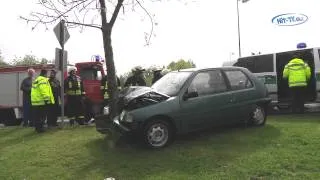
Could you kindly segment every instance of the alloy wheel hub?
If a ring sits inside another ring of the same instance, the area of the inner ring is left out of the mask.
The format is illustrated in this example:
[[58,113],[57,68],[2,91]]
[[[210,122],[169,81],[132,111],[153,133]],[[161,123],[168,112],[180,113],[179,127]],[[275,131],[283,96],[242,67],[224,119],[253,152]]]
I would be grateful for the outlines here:
[[166,129],[166,127],[163,127],[159,124],[153,126],[149,129],[148,136],[148,140],[150,144],[157,147],[157,146],[159,147],[166,143],[166,142],[168,139],[168,133]]

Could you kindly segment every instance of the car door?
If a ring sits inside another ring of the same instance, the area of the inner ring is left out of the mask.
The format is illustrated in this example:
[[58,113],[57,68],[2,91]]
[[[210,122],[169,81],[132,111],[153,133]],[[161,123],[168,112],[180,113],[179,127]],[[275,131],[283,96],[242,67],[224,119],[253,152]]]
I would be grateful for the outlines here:
[[221,118],[223,118],[227,115],[225,113],[232,102],[232,93],[227,92],[227,87],[225,79],[221,71],[219,70],[207,70],[209,71],[198,72],[193,79],[187,89],[186,93],[196,92],[199,96],[186,99],[182,98],[181,103],[181,108],[180,113],[183,118],[182,124],[183,128],[189,131],[206,128],[212,125],[221,125]]
[[230,112],[231,118],[230,116],[231,121],[229,121],[229,123],[233,123],[240,122],[246,120],[248,120],[252,107],[255,102],[256,89],[254,87],[252,82],[249,78],[244,72],[239,69],[235,69],[231,70],[224,70],[224,72],[228,80],[228,84],[233,96],[233,101],[234,111]]

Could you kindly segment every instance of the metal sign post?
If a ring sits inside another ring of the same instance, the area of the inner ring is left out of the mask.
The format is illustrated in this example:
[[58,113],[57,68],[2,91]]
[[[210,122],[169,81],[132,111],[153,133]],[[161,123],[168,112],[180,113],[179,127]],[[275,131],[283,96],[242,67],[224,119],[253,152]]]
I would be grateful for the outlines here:
[[[60,65],[59,68],[61,71],[61,118],[62,126],[64,123],[64,113],[65,115],[64,108],[64,86],[64,74],[66,69],[65,66],[66,65],[67,57],[63,57],[68,53],[65,53],[64,49],[64,45],[66,42],[70,37],[70,36],[65,26],[65,22],[66,21],[62,20],[54,27],[54,32],[61,46],[61,55],[59,52],[59,62],[58,64]],[[56,60],[57,62],[57,59]]]

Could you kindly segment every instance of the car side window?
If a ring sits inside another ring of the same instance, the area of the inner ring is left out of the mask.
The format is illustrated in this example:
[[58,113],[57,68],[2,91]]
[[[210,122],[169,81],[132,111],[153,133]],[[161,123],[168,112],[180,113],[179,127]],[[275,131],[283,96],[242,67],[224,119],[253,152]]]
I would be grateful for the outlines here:
[[220,70],[211,70],[213,71],[202,72],[198,73],[194,78],[188,89],[188,92],[197,92],[198,94],[198,96],[203,96],[217,93],[226,91],[227,90],[227,86],[226,85],[225,80]]
[[253,87],[253,85],[249,78],[241,71],[239,70],[228,70],[230,71],[225,71],[225,72],[230,84],[231,90],[238,90],[245,89]]

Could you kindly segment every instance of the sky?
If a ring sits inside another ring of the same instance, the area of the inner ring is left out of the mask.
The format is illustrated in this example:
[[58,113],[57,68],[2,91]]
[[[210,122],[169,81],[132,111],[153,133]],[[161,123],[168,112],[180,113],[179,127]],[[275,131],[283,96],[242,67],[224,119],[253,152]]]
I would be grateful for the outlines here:
[[[112,39],[116,69],[118,74],[127,72],[136,65],[147,67],[154,65],[163,66],[180,59],[191,60],[199,67],[214,67],[221,66],[223,62],[236,59],[238,55],[237,0],[188,0],[188,4],[181,0],[164,0],[160,2],[152,2],[145,0],[145,8],[155,15],[156,26],[149,46],[145,46],[144,34],[150,30],[151,25],[141,9],[137,8],[135,12],[129,11],[125,13],[121,12],[113,30]],[[310,47],[320,47],[320,27],[318,23],[320,19],[319,9],[320,5],[320,0],[251,0],[245,3],[239,3],[240,31],[242,56],[248,56],[253,52],[270,53],[296,49],[297,43],[304,42]],[[40,58],[55,59],[55,48],[60,46],[53,32],[53,26],[49,26],[47,31],[43,26],[38,26],[35,30],[31,30],[32,26],[19,18],[20,15],[27,16],[33,10],[39,9],[34,0],[2,1],[0,3],[0,50],[8,63],[15,57],[22,57],[26,54],[32,54]],[[64,48],[68,51],[68,60],[72,63],[90,61],[93,55],[99,55],[104,56],[101,32],[97,29],[87,28],[82,31],[78,29],[69,29],[70,37]],[[301,13],[307,15],[309,19],[306,23],[295,26],[278,26],[272,23],[272,17],[287,13]]]

